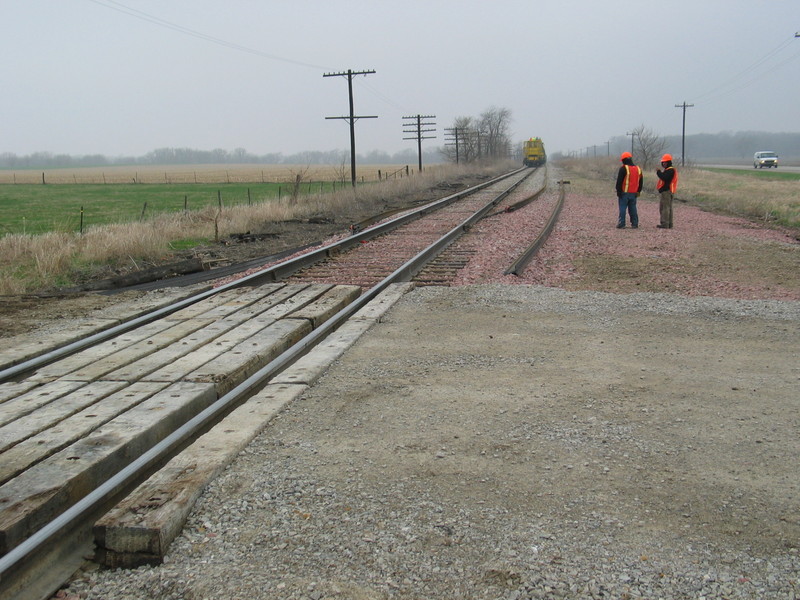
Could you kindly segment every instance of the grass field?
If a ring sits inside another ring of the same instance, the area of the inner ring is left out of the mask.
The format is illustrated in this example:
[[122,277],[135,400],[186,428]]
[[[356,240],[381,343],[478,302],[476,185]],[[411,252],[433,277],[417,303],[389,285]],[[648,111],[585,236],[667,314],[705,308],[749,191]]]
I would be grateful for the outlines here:
[[[66,232],[82,231],[93,225],[132,222],[160,214],[207,208],[222,208],[267,202],[295,194],[325,193],[351,185],[348,168],[346,182],[342,183],[340,174],[329,167],[257,167],[243,166],[223,169],[212,167],[152,167],[143,171],[133,168],[56,170],[44,173],[45,184],[35,179],[36,173],[0,171],[0,235],[11,233],[39,234],[51,231]],[[397,172],[398,166],[363,169],[359,181],[373,181]]]
[[[0,184],[133,184],[185,184],[206,183],[210,184],[235,183],[292,183],[299,173],[304,180],[323,181],[350,181],[350,163],[346,165],[315,165],[311,166],[293,165],[158,165],[87,167],[83,168],[0,170]],[[407,169],[404,165],[371,165],[357,168],[358,181],[374,181]]]
[[[111,185],[89,184],[32,185],[28,184],[0,185],[0,233],[44,233],[50,231],[76,232],[91,226],[115,223],[126,223],[160,214],[202,209],[208,207],[224,208],[273,201],[292,193],[293,185],[272,183],[233,184],[115,184]],[[305,182],[300,185],[299,194],[333,191],[333,182]]]
[[[136,185],[126,176],[119,174],[121,183],[86,182],[88,170],[78,170],[73,178],[62,172],[62,183],[0,183],[0,296],[50,289],[93,277],[107,277],[121,269],[168,261],[176,250],[190,249],[197,245],[220,240],[233,233],[259,231],[267,225],[306,219],[322,215],[338,215],[359,205],[378,206],[386,196],[400,197],[433,187],[441,180],[456,179],[467,170],[487,177],[510,170],[510,164],[485,165],[433,165],[420,174],[402,167],[375,167],[373,171],[359,170],[359,182],[375,182],[352,188],[347,168],[345,181],[330,168],[272,169],[269,175],[277,181],[261,181],[259,173],[229,170],[223,180],[206,168],[197,183],[147,182],[138,173]],[[84,211],[84,230],[79,234],[81,206]],[[297,197],[292,192],[299,175],[301,183]],[[248,174],[256,180],[246,181]]]
[[709,168],[704,168],[710,172],[731,175],[739,177],[757,177],[779,181],[796,181],[800,180],[800,173],[794,172],[789,172],[770,169],[755,169],[751,170],[737,169]]

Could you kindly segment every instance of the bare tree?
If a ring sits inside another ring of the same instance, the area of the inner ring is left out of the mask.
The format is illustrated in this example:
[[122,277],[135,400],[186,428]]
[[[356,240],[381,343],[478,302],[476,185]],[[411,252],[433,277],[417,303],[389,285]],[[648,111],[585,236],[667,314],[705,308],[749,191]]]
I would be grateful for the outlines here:
[[666,139],[647,128],[642,124],[634,130],[635,138],[637,142],[636,146],[635,159],[636,163],[644,169],[649,169],[657,166],[660,162],[660,158],[667,147],[667,143]]
[[[492,107],[483,112],[478,118],[470,117],[459,117],[455,119],[452,129],[459,132],[459,140],[458,157],[460,162],[469,163],[484,159],[493,159],[504,158],[508,156],[511,148],[510,133],[511,113],[510,109]],[[456,152],[454,145],[448,145],[442,150],[442,154],[451,162],[455,162]]]
[[[466,163],[474,162],[477,158],[477,147],[474,133],[477,127],[473,117],[462,116],[455,119],[452,128],[458,134],[458,158],[459,162]],[[456,161],[456,149],[455,145],[447,145],[441,151],[443,156],[449,161],[455,163]]]
[[507,157],[510,146],[510,137],[509,132],[511,120],[511,110],[504,108],[491,107],[482,113],[479,120],[479,129],[483,136],[483,142],[486,146],[483,150],[483,155],[491,159],[503,158]]
[[349,181],[351,175],[350,170],[350,166],[349,153],[342,152],[340,163],[334,167],[335,179],[339,183],[343,184]]

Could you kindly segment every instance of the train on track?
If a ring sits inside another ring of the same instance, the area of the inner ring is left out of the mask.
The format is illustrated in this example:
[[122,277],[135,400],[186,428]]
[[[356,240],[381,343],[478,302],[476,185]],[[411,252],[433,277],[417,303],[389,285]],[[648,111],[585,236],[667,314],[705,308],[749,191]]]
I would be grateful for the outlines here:
[[546,163],[546,155],[542,139],[537,137],[533,137],[523,143],[523,166],[537,167]]

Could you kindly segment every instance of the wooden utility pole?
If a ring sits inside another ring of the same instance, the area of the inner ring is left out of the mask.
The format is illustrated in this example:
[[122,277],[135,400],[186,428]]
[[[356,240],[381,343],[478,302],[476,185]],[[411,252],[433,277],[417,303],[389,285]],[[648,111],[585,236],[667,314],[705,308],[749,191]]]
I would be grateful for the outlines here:
[[445,129],[446,135],[446,139],[452,140],[452,142],[446,142],[445,145],[448,146],[455,146],[456,158],[456,164],[459,164],[459,155],[460,141],[464,141],[465,131],[467,131],[463,128],[459,128],[455,127],[453,128]]
[[422,171],[422,156],[421,141],[424,139],[432,139],[437,136],[425,136],[424,133],[435,132],[435,129],[423,129],[423,127],[430,127],[436,124],[433,122],[423,122],[423,119],[434,119],[436,115],[418,115],[414,116],[401,117],[405,120],[413,120],[417,123],[404,123],[404,128],[403,132],[407,134],[412,134],[412,137],[404,137],[405,140],[416,140],[418,147],[418,167],[420,174]]
[[355,142],[355,120],[362,118],[377,118],[377,116],[356,116],[354,113],[354,107],[352,81],[355,75],[363,75],[374,74],[375,70],[359,71],[353,71],[349,69],[345,72],[323,74],[323,77],[327,77],[340,76],[347,77],[348,82],[349,102],[349,116],[333,117],[326,117],[326,119],[341,119],[349,121],[350,131],[351,174],[352,187],[356,186],[356,165]]
[[635,132],[626,132],[626,136],[631,136],[631,154],[635,153],[634,152],[634,137],[638,134]]
[[684,100],[683,104],[676,104],[675,107],[683,109],[682,132],[682,143],[681,162],[681,166],[684,166],[685,160],[685,134],[686,112],[686,108],[695,106],[692,104],[687,104]]

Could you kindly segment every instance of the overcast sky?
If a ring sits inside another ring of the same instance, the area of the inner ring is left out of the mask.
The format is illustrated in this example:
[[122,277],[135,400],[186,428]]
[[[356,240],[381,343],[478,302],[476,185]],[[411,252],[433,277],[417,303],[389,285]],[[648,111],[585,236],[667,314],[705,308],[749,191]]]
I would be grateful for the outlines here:
[[592,0],[159,0],[0,0],[2,65],[0,152],[72,154],[141,155],[160,147],[185,147],[202,150],[243,148],[254,154],[349,149],[348,122],[324,117],[348,115],[347,79],[322,74],[371,70],[376,73],[354,78],[355,115],[379,117],[356,122],[356,152],[416,150],[415,142],[403,140],[403,116],[435,115],[437,139],[423,141],[425,147],[444,145],[444,131],[459,116],[476,116],[492,106],[511,110],[513,141],[542,136],[549,153],[584,150],[595,145],[604,153],[607,141],[642,124],[661,135],[681,134],[683,101],[695,105],[686,110],[686,134],[737,131],[800,132],[800,11],[799,0],[673,0],[669,2]]

